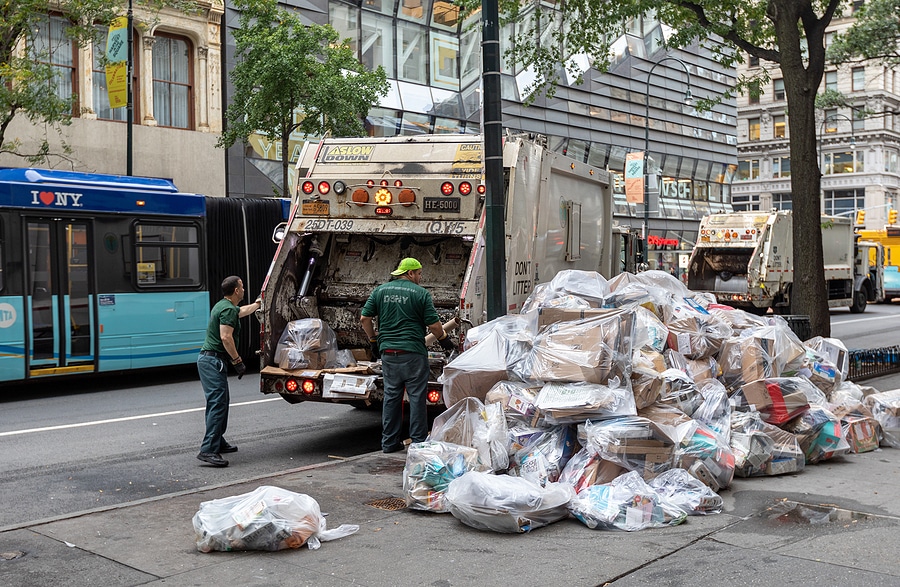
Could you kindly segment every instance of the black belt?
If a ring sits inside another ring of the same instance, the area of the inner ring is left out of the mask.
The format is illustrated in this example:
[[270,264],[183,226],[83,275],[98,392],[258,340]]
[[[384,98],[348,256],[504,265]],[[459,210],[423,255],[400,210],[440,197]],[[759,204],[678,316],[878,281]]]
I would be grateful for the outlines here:
[[231,361],[230,357],[228,357],[226,353],[221,353],[216,351],[208,350],[201,350],[200,355],[217,357],[221,359]]
[[411,351],[401,350],[396,350],[388,349],[390,350],[385,350],[381,351],[383,354],[394,355],[408,354]]

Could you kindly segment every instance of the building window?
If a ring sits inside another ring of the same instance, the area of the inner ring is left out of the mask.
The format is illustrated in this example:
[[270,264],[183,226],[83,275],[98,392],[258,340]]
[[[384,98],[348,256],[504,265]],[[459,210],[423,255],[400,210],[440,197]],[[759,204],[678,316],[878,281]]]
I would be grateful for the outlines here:
[[191,46],[185,38],[158,33],[152,49],[153,101],[153,112],[159,126],[192,129],[193,102]]
[[773,160],[773,178],[788,178],[791,176],[790,161],[790,157],[775,157]]
[[748,141],[760,141],[760,118],[752,118],[748,120]]
[[865,88],[865,67],[857,67],[852,69],[852,91],[863,91]]
[[[93,109],[98,119],[120,121],[127,121],[127,108],[123,106],[111,109],[108,93],[105,66],[101,64],[106,51],[106,31],[98,28],[99,33],[98,40],[93,43],[92,71]],[[133,120],[140,120],[139,109],[140,100],[138,67],[140,60],[133,60],[132,87]],[[133,47],[139,46],[133,42]]]
[[[75,43],[66,36],[66,30],[70,25],[66,19],[53,15],[42,17],[35,25],[33,43],[31,50],[31,56],[40,63],[51,67],[53,76],[51,83],[51,88],[58,98],[65,100],[72,100],[77,91],[77,49]],[[73,115],[77,115],[77,108],[73,104]]]
[[750,160],[745,160],[739,161],[738,172],[738,180],[750,180],[759,178],[759,173],[760,163],[758,159],[752,159]]
[[863,153],[855,150],[850,151],[823,153],[824,167],[824,175],[860,172],[864,171]]
[[758,67],[760,62],[758,57],[757,57],[750,55],[748,57],[748,65],[751,67]]
[[749,104],[754,105],[759,104],[761,91],[759,81],[754,81],[749,84],[748,90]]
[[828,133],[836,133],[838,129],[837,126],[838,117],[838,113],[836,109],[833,109],[824,111],[823,128],[823,132]]
[[840,190],[829,190],[824,192],[824,202],[825,214],[829,215],[844,214],[848,214],[856,210],[865,209],[865,190],[861,188],[860,189]]
[[785,99],[785,94],[784,79],[775,79],[773,83],[774,85],[774,98],[777,102]]
[[830,71],[825,73],[825,90],[838,91],[838,80],[837,71]]
[[785,211],[788,210],[792,210],[792,200],[791,193],[772,193],[772,204],[774,208]]
[[864,0],[853,0],[852,7],[852,11],[854,14],[861,10],[865,3]]
[[379,66],[383,67],[388,78],[396,78],[393,55],[395,44],[393,30],[393,22],[391,18],[378,15],[367,11],[362,11],[361,16],[360,60],[368,70],[375,70]]
[[900,173],[900,158],[897,151],[886,151],[884,158],[884,171],[890,173]]
[[860,131],[865,130],[865,119],[858,116],[855,112],[851,112],[851,125],[852,131]]
[[786,138],[786,117],[782,115],[773,117],[773,138]]
[[759,195],[734,195],[732,198],[732,206],[735,211],[751,211],[760,210]]
[[429,83],[426,71],[427,55],[427,37],[425,27],[406,22],[398,21],[397,26],[398,79],[423,84]]

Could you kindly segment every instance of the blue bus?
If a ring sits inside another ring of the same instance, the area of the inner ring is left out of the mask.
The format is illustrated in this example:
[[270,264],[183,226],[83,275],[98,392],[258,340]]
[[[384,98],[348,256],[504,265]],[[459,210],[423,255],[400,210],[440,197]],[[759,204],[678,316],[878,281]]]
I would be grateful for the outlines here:
[[[180,192],[170,180],[35,169],[0,169],[0,381],[25,381],[56,376],[112,372],[193,363],[204,339],[211,304],[220,298],[219,284],[226,275],[242,275],[249,296],[257,292],[276,248],[270,237],[272,228],[286,216],[286,202],[216,198]],[[254,325],[249,325],[239,349],[252,360]],[[264,216],[250,230],[253,216]],[[257,203],[265,209],[265,214],[255,213]]]

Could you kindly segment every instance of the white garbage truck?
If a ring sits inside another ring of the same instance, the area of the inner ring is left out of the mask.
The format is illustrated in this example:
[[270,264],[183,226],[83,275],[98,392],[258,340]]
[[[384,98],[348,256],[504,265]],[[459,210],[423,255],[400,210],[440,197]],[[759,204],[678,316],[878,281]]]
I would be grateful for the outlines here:
[[[771,308],[777,314],[791,314],[793,296],[804,294],[794,286],[792,211],[778,211],[766,212],[750,211],[708,215],[701,220],[697,242],[689,259],[688,286],[690,290],[714,293],[719,302],[760,314]],[[824,267],[829,307],[849,306],[851,313],[863,312],[868,302],[883,301],[883,263],[869,264],[869,249],[881,245],[865,241],[859,241],[850,218],[835,216],[821,216],[821,227]],[[876,260],[884,255],[872,255]]]
[[[377,374],[373,382],[370,369],[286,369],[276,348],[287,325],[303,319],[320,319],[334,331],[338,349],[351,350],[358,361],[368,360],[368,340],[360,325],[360,310],[373,288],[387,280],[402,258],[415,257],[424,265],[421,285],[430,291],[444,326],[457,341],[470,328],[485,321],[485,193],[482,160],[482,138],[477,135],[424,135],[386,138],[327,138],[305,149],[297,165],[297,188],[289,221],[277,230],[280,243],[263,287],[263,308],[258,314],[261,324],[261,392],[282,395],[288,402],[323,401],[368,404],[381,400],[382,392]],[[608,172],[548,150],[538,138],[507,136],[503,149],[505,202],[506,306],[509,312],[518,312],[536,284],[551,280],[561,269],[595,270],[608,277],[626,270],[633,271],[638,233],[625,227],[613,227],[613,199]],[[431,355],[433,379],[429,384],[429,404],[441,404],[440,386],[436,381],[445,361],[436,344]],[[347,379],[364,371],[370,374],[347,383]],[[341,391],[333,392],[338,379]]]

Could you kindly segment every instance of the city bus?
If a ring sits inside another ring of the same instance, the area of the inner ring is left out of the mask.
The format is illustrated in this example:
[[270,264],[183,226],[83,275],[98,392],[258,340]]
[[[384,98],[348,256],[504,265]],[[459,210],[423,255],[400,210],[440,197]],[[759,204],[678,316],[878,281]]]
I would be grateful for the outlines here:
[[[269,237],[273,227],[287,215],[286,201],[215,198],[180,192],[170,180],[26,168],[0,169],[0,382],[19,382],[59,376],[86,375],[193,363],[203,342],[211,304],[220,299],[219,284],[226,275],[242,275],[248,294],[255,296],[275,249]],[[259,329],[248,327],[237,347],[251,360]]]
[[[888,226],[878,230],[869,230],[861,229],[857,231],[861,239],[881,243],[884,249],[884,279],[885,301],[889,302],[894,298],[900,297],[900,227],[894,226]],[[874,264],[874,259],[870,259],[870,264]]]

